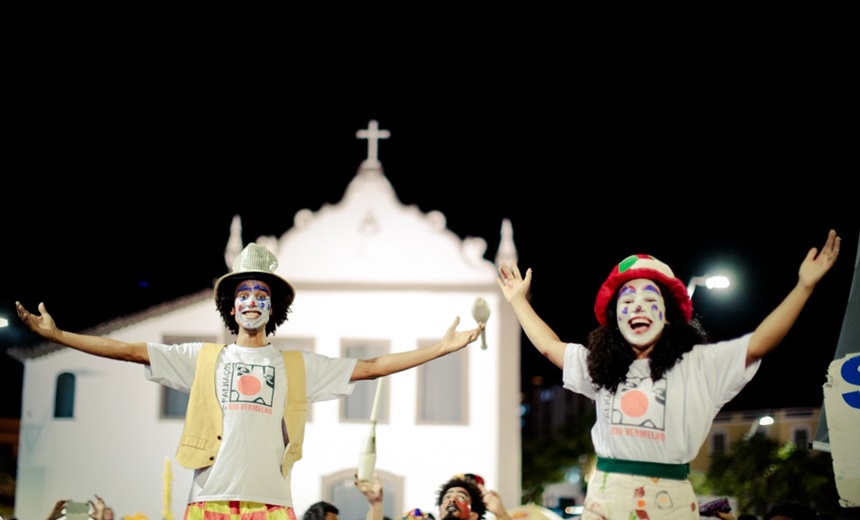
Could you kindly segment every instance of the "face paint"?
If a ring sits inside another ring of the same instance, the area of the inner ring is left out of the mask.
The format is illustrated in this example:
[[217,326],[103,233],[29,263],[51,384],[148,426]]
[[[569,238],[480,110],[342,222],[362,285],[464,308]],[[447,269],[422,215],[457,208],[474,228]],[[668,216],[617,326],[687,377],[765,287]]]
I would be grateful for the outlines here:
[[452,487],[446,491],[442,498],[440,509],[443,519],[451,519],[456,518],[462,520],[467,520],[471,514],[471,498],[469,494],[464,488],[458,487]]
[[637,350],[647,349],[653,346],[661,336],[665,326],[665,302],[657,285],[649,279],[634,279],[624,284],[620,290],[616,306],[616,312],[619,330],[630,345]]
[[234,306],[237,323],[243,328],[249,330],[257,330],[265,326],[269,320],[271,311],[271,304],[270,289],[266,283],[256,280],[247,280],[240,283],[237,288]]
[[472,498],[466,490],[460,487],[452,487],[442,495],[442,502],[439,508],[443,519],[451,520],[456,518],[462,520],[467,520],[472,514]]

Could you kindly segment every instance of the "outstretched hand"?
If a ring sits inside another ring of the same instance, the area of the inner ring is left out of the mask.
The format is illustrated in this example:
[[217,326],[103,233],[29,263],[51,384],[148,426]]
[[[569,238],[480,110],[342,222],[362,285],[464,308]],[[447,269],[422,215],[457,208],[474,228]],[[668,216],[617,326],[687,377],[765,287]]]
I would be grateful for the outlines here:
[[495,279],[501,289],[506,300],[510,303],[517,298],[526,298],[530,286],[532,274],[531,269],[527,269],[525,278],[523,278],[516,263],[511,263],[510,266],[501,261],[499,268],[499,278]]
[[45,338],[50,339],[55,335],[57,328],[53,319],[46,309],[44,303],[39,303],[38,308],[40,315],[37,316],[27,311],[18,300],[15,303],[18,316],[27,327],[33,332]]
[[457,316],[452,324],[447,330],[442,340],[442,347],[444,351],[450,353],[459,350],[478,339],[486,324],[480,322],[476,328],[464,331],[457,331],[456,329],[460,322],[459,316]]
[[836,231],[831,229],[828,234],[827,239],[820,252],[814,247],[810,249],[802,263],[799,270],[799,282],[808,288],[813,288],[829,270],[835,262],[840,251],[841,239],[836,233]]

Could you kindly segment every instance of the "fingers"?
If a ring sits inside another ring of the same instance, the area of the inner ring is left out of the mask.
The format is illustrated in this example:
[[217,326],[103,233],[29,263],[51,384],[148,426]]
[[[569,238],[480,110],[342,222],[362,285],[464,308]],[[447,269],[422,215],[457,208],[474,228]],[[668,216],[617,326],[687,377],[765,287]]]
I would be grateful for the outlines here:
[[518,279],[522,278],[520,271],[517,264],[516,263],[512,263],[512,266],[513,272],[516,278]]
[[838,254],[840,248],[841,242],[841,238],[837,235],[835,230],[831,229],[828,234],[828,236],[825,244],[822,248],[822,252],[826,252],[829,254]]
[[828,233],[827,239],[825,244],[825,248],[832,248],[837,238],[837,236],[835,230],[831,229]]
[[820,259],[826,262],[834,262],[839,253],[841,245],[841,238],[836,234],[835,230],[831,229],[828,234],[827,240],[820,251],[814,247],[810,249],[807,255],[808,260],[813,261]]
[[832,250],[834,255],[838,255],[840,250],[841,244],[841,237],[837,236],[836,236],[833,242],[833,248]]
[[503,279],[516,278],[520,278],[520,273],[517,264],[512,262],[510,266],[501,262],[499,269],[500,274]]

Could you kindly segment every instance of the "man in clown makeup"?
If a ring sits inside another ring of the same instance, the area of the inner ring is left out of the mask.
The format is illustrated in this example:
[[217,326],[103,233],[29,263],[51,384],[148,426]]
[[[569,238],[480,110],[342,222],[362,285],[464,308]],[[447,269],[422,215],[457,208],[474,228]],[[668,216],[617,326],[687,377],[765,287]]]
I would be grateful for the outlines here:
[[611,272],[598,291],[594,309],[599,326],[589,334],[586,345],[565,342],[536,314],[527,297],[533,274],[529,268],[523,278],[517,264],[500,264],[498,283],[531,343],[562,371],[564,387],[594,400],[597,418],[590,435],[599,461],[588,485],[582,520],[631,518],[699,520],[697,498],[688,479],[689,465],[706,439],[715,416],[724,405],[738,394],[757,372],[763,356],[775,348],[787,334],[818,283],[837,260],[841,239],[831,229],[821,250],[810,249],[800,265],[797,284],[754,331],[736,339],[710,344],[699,322],[692,317],[692,304],[685,286],[666,264],[649,255],[632,255],[621,262]]
[[17,314],[30,330],[46,339],[92,355],[143,364],[148,380],[190,393],[183,431],[176,456],[178,463],[195,471],[183,520],[205,520],[228,517],[233,520],[297,520],[292,505],[290,482],[292,465],[302,457],[306,403],[339,398],[352,393],[354,381],[374,379],[412,368],[463,348],[478,338],[486,324],[467,331],[457,331],[458,316],[438,343],[418,349],[388,354],[371,359],[330,358],[313,352],[279,352],[267,339],[286,320],[295,295],[292,285],[275,273],[279,261],[265,247],[251,242],[235,260],[232,271],[217,280],[214,290],[215,304],[228,330],[237,337],[231,345],[198,342],[169,345],[152,342],[125,342],[118,339],[77,334],[59,329],[41,302],[38,315],[32,314],[16,301]]

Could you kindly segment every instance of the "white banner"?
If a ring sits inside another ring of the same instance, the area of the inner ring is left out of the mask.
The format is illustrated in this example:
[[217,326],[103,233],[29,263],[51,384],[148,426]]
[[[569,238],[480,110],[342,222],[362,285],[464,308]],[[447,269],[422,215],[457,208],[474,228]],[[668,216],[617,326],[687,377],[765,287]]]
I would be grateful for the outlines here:
[[824,386],[824,406],[826,410],[830,449],[833,461],[835,483],[842,507],[860,507],[860,353],[854,353],[834,361],[829,365],[827,382]]

